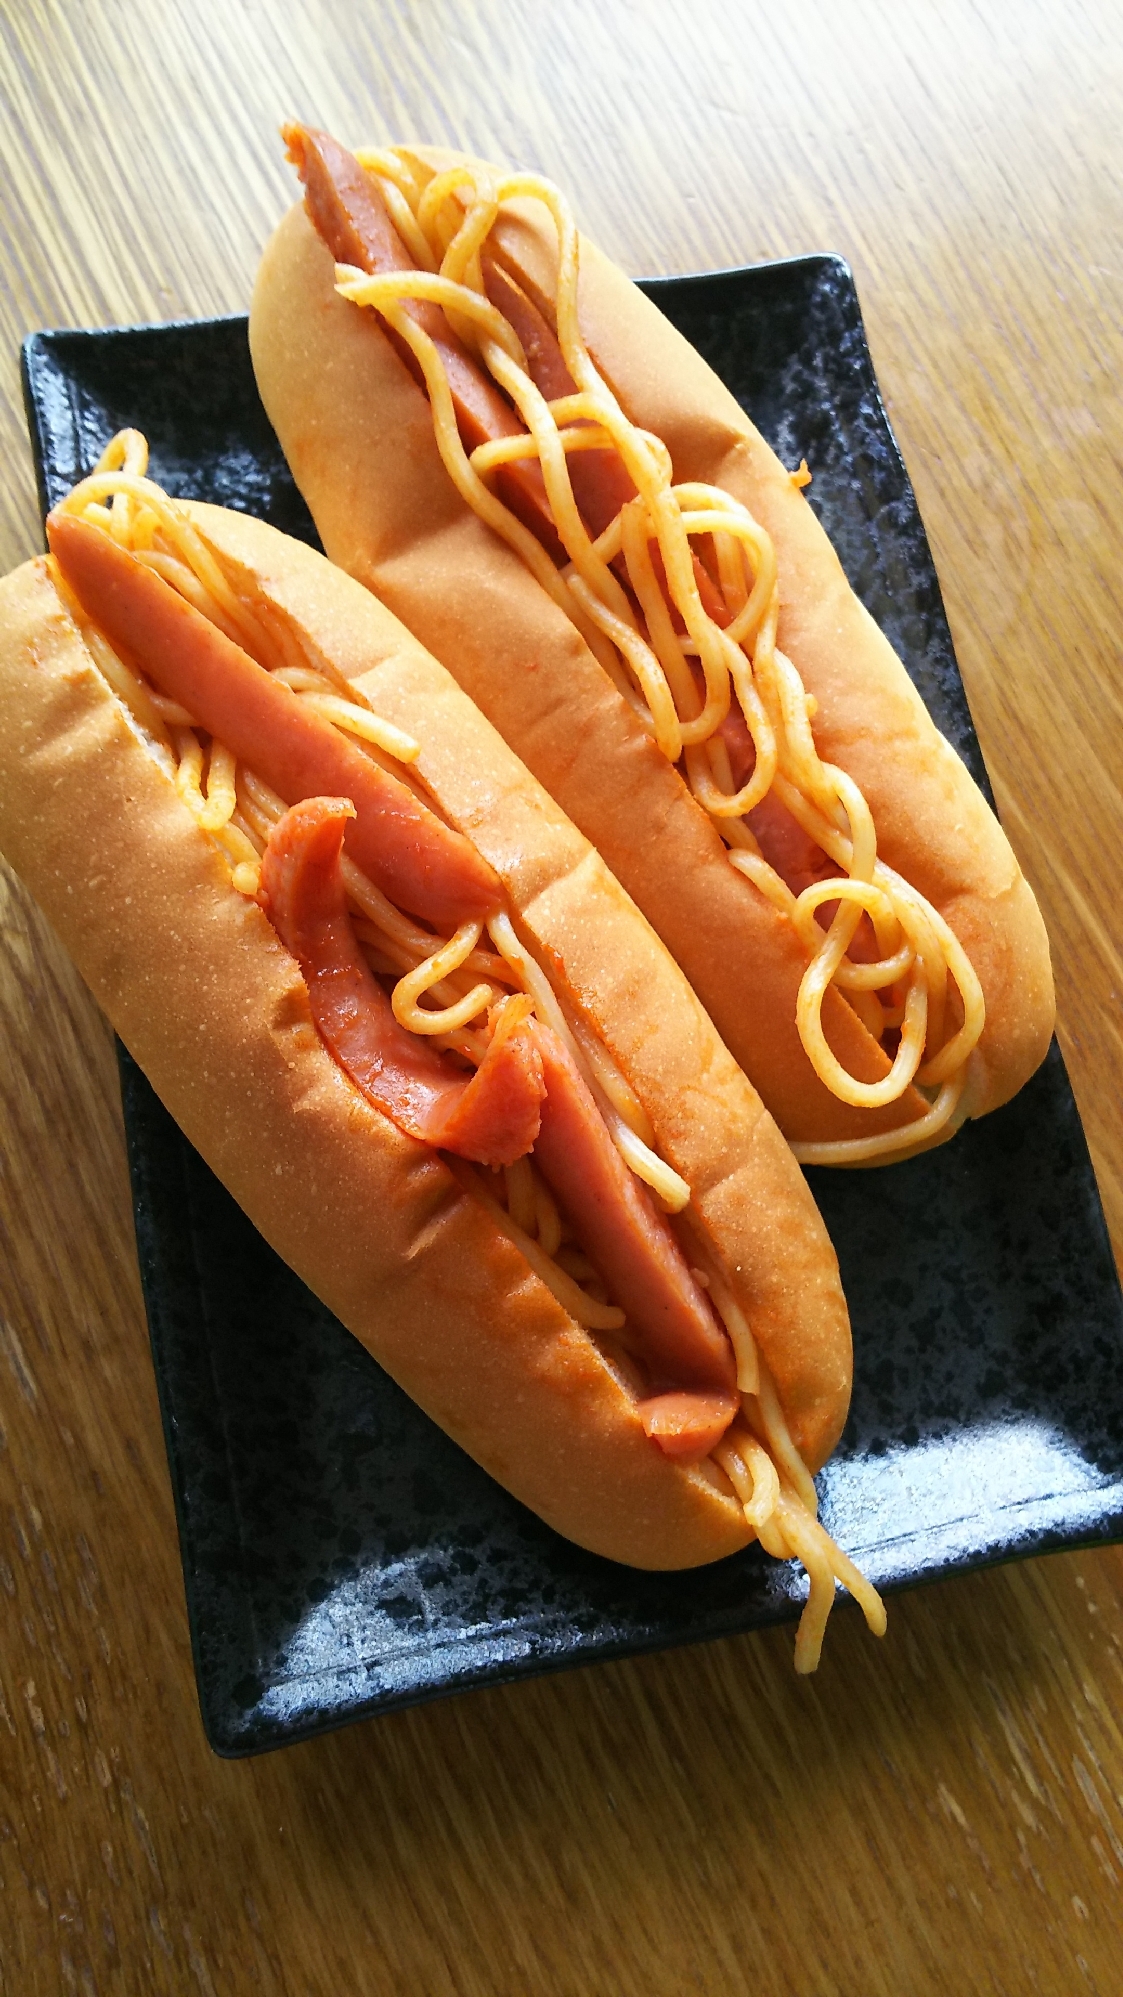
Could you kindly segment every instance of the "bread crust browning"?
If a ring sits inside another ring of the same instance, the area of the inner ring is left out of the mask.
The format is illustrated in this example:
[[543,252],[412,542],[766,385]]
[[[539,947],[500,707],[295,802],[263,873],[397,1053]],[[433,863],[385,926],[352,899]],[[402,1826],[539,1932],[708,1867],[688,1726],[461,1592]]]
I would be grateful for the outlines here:
[[[439,461],[426,398],[370,318],[334,295],[332,261],[299,205],[283,219],[261,262],[251,315],[251,345],[262,396],[331,556],[382,597],[446,665],[595,844],[659,931],[790,1140],[818,1142],[873,1134],[911,1121],[927,1107],[915,1091],[879,1112],[856,1110],[837,1101],[813,1073],[795,1030],[795,997],[807,961],[790,925],[730,866],[717,830],[631,714],[576,633],[516,558],[461,502]],[[890,646],[856,598],[814,513],[748,418],[694,350],[615,267],[583,240],[579,310],[588,347],[631,418],[669,444],[677,477],[726,486],[767,528],[776,544],[783,590],[779,639],[820,704],[814,727],[821,754],[851,772],[866,793],[878,827],[880,853],[940,909],[967,947],[984,986],[988,1018],[967,1082],[970,1113],[980,1114],[1007,1099],[1043,1059],[1053,1027],[1053,1001],[1047,942],[1036,904],[1002,831],[956,754],[938,733]],[[550,317],[556,261],[551,226],[535,203],[521,202],[496,231],[501,259]],[[863,1081],[882,1075],[888,1063],[838,993],[823,1008],[828,1037],[845,1066]],[[461,156],[419,147],[415,155],[439,170]],[[674,865],[652,861],[661,844],[674,849]]]
[[[722,1557],[749,1537],[740,1508],[700,1472],[677,1469],[645,1437],[632,1399],[605,1360],[431,1151],[403,1136],[355,1091],[316,1035],[302,978],[262,913],[231,888],[227,867],[98,673],[40,558],[0,583],[0,845],[39,900],[104,1009],[182,1128],[272,1245],[425,1410],[501,1482],[565,1535],[607,1556],[643,1567],[683,1567]],[[759,1319],[776,1349],[778,1382],[815,1463],[829,1451],[846,1412],[850,1340],[833,1254],[800,1178],[769,1121],[753,1104],[698,1008],[696,1054],[712,1056],[715,1086],[697,1088],[701,1132],[679,1137],[680,1155],[712,1153],[702,1196],[709,1227],[722,1228],[740,1175],[760,1201],[760,1180],[774,1172],[775,1207],[734,1220],[735,1239],[762,1264]],[[198,508],[195,517],[228,561],[267,544],[271,601],[295,593],[313,640],[335,646],[343,669],[362,667],[398,696],[419,735],[455,726],[461,763],[471,724],[491,735],[454,687],[430,730],[412,704],[446,678],[367,595],[310,552],[255,523],[236,520],[224,548],[220,515]],[[572,894],[593,929],[603,900],[609,930],[630,927],[641,956],[654,955],[663,1003],[682,980],[596,860],[575,855],[572,829],[503,750],[498,774],[484,764],[474,807],[468,777],[461,809],[494,827],[495,850],[538,821],[549,860],[518,875],[532,918],[549,927],[551,895]],[[784,1339],[798,1337],[801,1286],[808,1287],[807,1351],[784,1370]],[[727,1127],[730,1112],[744,1116],[739,1150]],[[779,1251],[791,1259],[776,1275],[762,1261]],[[650,1065],[666,1071],[666,1049]]]

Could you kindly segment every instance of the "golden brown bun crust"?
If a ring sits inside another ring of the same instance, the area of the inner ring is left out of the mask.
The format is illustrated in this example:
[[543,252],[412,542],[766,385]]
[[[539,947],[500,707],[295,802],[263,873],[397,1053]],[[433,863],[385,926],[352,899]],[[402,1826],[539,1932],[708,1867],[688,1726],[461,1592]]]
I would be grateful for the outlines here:
[[[740,1510],[697,1474],[675,1469],[644,1436],[633,1404],[601,1357],[431,1152],[403,1136],[355,1092],[315,1034],[302,977],[260,911],[230,888],[226,867],[99,677],[40,560],[0,583],[0,845],[36,895],[113,1023],[188,1136],[272,1244],[430,1415],[501,1481],[560,1531],[599,1552],[640,1566],[684,1566],[715,1559],[745,1542]],[[844,1418],[849,1382],[849,1337],[834,1259],[812,1204],[782,1145],[699,1011],[695,1025],[700,1076],[712,1059],[716,1086],[696,1088],[701,1130],[684,1130],[680,1153],[710,1165],[701,1205],[711,1227],[730,1221],[745,1255],[763,1349],[771,1338],[783,1395],[786,1345],[805,1318],[807,1355],[787,1354],[795,1427],[820,1462]],[[339,665],[401,689],[401,713],[423,730],[409,687],[440,695],[442,674],[369,598],[309,552],[252,522],[227,525],[226,553],[268,545],[266,590],[282,602],[288,573],[313,635],[336,646]],[[658,959],[664,1005],[685,986],[592,855],[573,872],[549,863],[527,889],[546,926],[582,911],[594,931],[603,893],[607,926],[631,924]],[[509,762],[497,776],[486,770],[476,785],[482,820],[513,837],[538,814],[561,854],[569,827],[527,779],[512,783]],[[477,716],[449,684],[466,824],[474,788],[463,751]],[[223,544],[223,516],[198,510],[216,546]],[[746,1091],[741,1132],[728,1128],[738,1086]]]
[[[601,851],[660,932],[788,1136],[797,1142],[869,1134],[920,1114],[918,1096],[874,1114],[841,1106],[814,1077],[794,1031],[795,993],[806,961],[790,928],[728,864],[716,830],[632,717],[577,635],[516,559],[463,505],[439,463],[426,399],[367,315],[334,296],[332,262],[299,205],[286,216],[264,254],[251,311],[251,344],[262,397],[331,557],[377,592],[442,660]],[[580,318],[591,350],[631,417],[669,443],[678,477],[725,485],[763,521],[778,547],[783,598],[779,639],[821,704],[815,727],[821,752],[854,774],[874,809],[881,853],[942,909],[970,952],[986,993],[988,1020],[969,1081],[972,1112],[981,1113],[1012,1095],[1044,1057],[1053,1025],[1052,979],[1041,916],[1006,839],[959,759],[935,729],[892,649],[852,593],[823,529],[767,445],[700,357],[619,271],[583,241]],[[503,258],[545,307],[551,300],[553,260],[548,224],[529,202],[502,230]],[[883,1072],[882,1058],[843,1001],[832,993],[827,1032],[844,1061],[863,1079]],[[431,165],[451,164],[456,155],[418,149]],[[674,842],[674,870],[652,855]]]

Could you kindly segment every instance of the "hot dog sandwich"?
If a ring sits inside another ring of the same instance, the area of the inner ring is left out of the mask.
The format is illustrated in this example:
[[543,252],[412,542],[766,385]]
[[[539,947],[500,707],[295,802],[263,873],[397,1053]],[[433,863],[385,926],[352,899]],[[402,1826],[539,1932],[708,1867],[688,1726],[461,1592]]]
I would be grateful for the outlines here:
[[850,1336],[834,1255],[794,1159],[670,957],[596,855],[448,675],[367,591],[311,550],[244,516],[171,500],[147,477],[144,439],[126,432],[48,522],[49,552],[0,583],[0,845],[42,903],[98,999],[178,1122],[272,1244],[434,1419],[513,1492],[569,1537],[618,1561],[667,1569],[716,1559],[756,1537],[777,1557],[799,1557],[812,1577],[796,1661],[812,1667],[838,1576],[880,1628],[878,1599],[816,1522],[812,1476],[838,1439],[850,1394]]

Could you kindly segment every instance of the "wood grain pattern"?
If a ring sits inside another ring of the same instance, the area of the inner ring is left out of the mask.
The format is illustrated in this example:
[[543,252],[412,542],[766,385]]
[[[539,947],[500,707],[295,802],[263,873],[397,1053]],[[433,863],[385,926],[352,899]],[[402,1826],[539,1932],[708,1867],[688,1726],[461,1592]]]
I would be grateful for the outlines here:
[[[1123,1556],[1074,1555],[954,1581],[895,1602],[883,1648],[840,1612],[819,1681],[795,1682],[784,1632],[469,1696],[245,1765],[212,1759],[198,1725],[170,1498],[137,1280],[109,1036],[22,889],[6,876],[0,901],[0,1628],[0,1990],[4,1993],[432,1993],[432,1997],[720,1992],[837,1997],[1118,1990],[1123,1872]],[[259,248],[290,191],[274,128],[293,113],[361,138],[440,138],[544,168],[572,189],[587,227],[631,270],[652,275],[832,247],[854,263],[879,372],[934,546],[964,673],[1005,819],[1043,902],[1056,948],[1062,1032],[1116,1241],[1123,1248],[1123,1053],[1119,863],[1123,721],[1118,675],[1123,257],[1118,210],[1119,36],[1110,0],[924,4],[575,0],[563,11],[507,0],[324,0],[25,3],[0,13],[5,194],[0,209],[0,560],[7,569],[40,543],[16,371],[16,340],[36,325],[122,322],[243,309]]]

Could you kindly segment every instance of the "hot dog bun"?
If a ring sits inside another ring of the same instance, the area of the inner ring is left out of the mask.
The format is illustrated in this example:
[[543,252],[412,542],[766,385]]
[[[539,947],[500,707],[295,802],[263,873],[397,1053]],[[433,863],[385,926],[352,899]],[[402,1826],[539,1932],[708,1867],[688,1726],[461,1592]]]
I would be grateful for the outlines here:
[[[675,1466],[644,1433],[633,1397],[588,1334],[576,1326],[435,1153],[403,1135],[360,1096],[317,1037],[301,973],[258,907],[233,890],[228,869],[98,671],[42,559],[0,583],[0,846],[38,898],[110,1019],[186,1133],[274,1247],[432,1417],[502,1483],[570,1539],[617,1560],[658,1569],[716,1560],[751,1537],[741,1509],[715,1472]],[[446,674],[372,597],[317,555],[255,521],[197,506],[191,515],[247,600],[264,599],[311,651],[327,658],[424,743],[418,770],[449,822],[467,831],[502,877],[527,939],[540,947],[560,990],[596,1027],[649,1111],[663,1154],[692,1181],[699,1226],[720,1245],[802,1454],[816,1468],[833,1447],[846,1413],[850,1378],[849,1330],[834,1255],[800,1174],[774,1126],[661,945],[593,852]]]
[[[517,558],[461,501],[439,460],[427,399],[373,319],[334,294],[332,261],[300,205],[283,220],[261,262],[251,315],[251,344],[261,394],[331,557],[377,592],[440,658],[600,850],[683,966],[723,1036],[791,1141],[828,1142],[901,1126],[924,1112],[915,1090],[882,1110],[853,1109],[833,1097],[811,1069],[795,1029],[795,999],[806,959],[789,922],[731,868],[715,827],[641,727],[574,629]],[[1053,993],[1047,941],[1036,903],[997,821],[957,756],[935,728],[894,652],[855,596],[813,511],[743,411],[693,349],[621,272],[585,241],[581,242],[580,325],[594,360],[631,419],[670,447],[676,478],[722,486],[747,505],[773,538],[782,577],[779,641],[819,704],[814,726],[819,753],[857,779],[875,816],[879,854],[937,907],[964,944],[984,989],[987,1023],[972,1057],[960,1113],[981,1114],[1007,1100],[1043,1059],[1053,1027]],[[502,262],[549,319],[557,260],[551,223],[537,203],[522,202],[501,217],[496,237]],[[823,1016],[830,1044],[861,1080],[882,1075],[888,1063],[839,993],[830,991]],[[421,147],[415,157],[440,170],[461,156]]]

